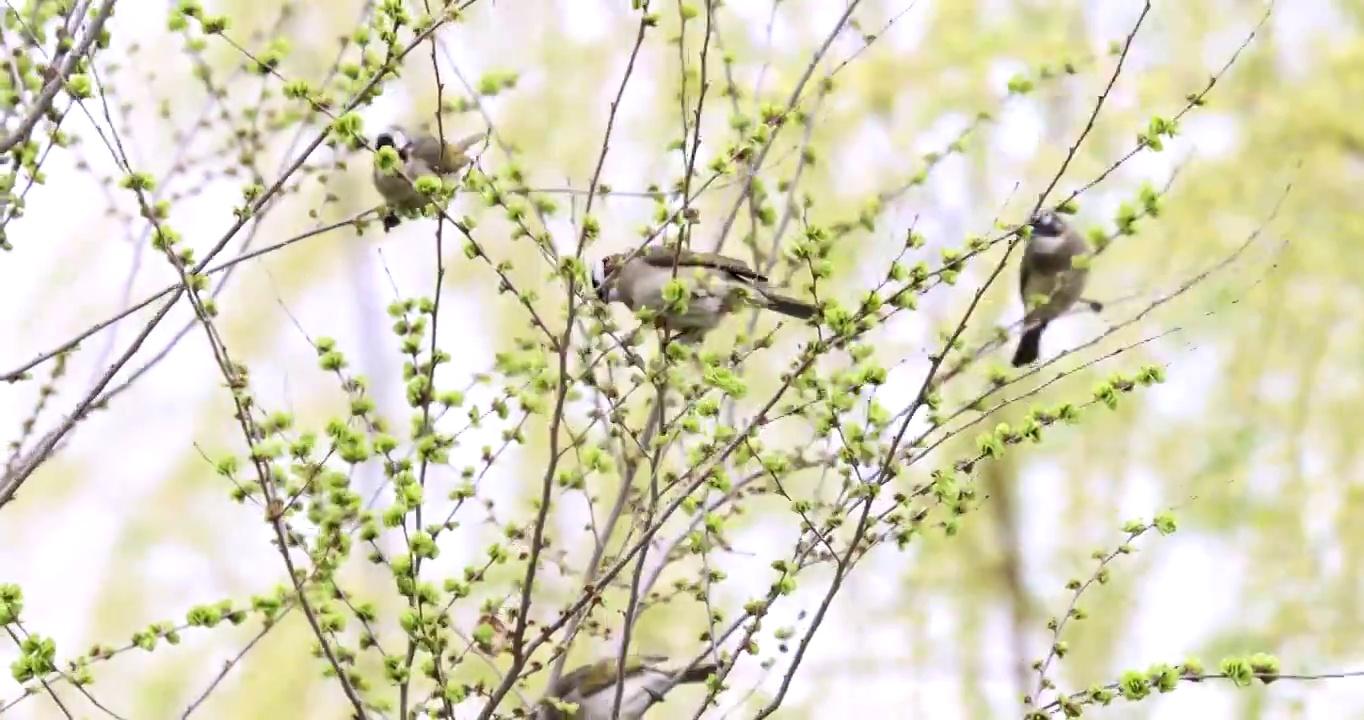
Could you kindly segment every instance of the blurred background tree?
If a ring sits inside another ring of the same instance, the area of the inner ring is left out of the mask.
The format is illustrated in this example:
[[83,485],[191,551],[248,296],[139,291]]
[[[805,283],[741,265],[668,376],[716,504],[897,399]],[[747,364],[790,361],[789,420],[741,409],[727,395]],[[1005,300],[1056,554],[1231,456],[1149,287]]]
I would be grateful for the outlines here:
[[[1066,656],[1046,662],[1048,678],[1067,693],[1196,655],[1215,673],[1222,658],[1273,652],[1286,674],[1352,671],[1359,628],[1353,409],[1359,394],[1356,268],[1361,227],[1352,186],[1364,140],[1355,106],[1364,95],[1359,1],[1136,3],[824,0],[648,2],[657,22],[642,31],[639,4],[592,0],[452,3],[463,15],[424,35],[419,20],[447,8],[415,2],[152,3],[35,0],[6,7],[5,134],[13,139],[0,271],[0,420],[15,443],[0,490],[24,487],[0,508],[0,581],[23,587],[23,610],[0,657],[19,665],[0,686],[2,714],[15,717],[339,717],[351,711],[302,612],[261,623],[290,587],[264,502],[234,502],[222,458],[236,456],[238,482],[252,482],[242,431],[210,341],[189,302],[137,304],[178,280],[141,207],[155,197],[195,261],[276,248],[212,276],[218,338],[248,374],[259,413],[291,413],[291,439],[308,430],[357,496],[391,508],[396,494],[382,459],[346,465],[325,429],[338,417],[371,448],[380,417],[409,457],[414,412],[392,301],[439,295],[437,389],[463,393],[436,424],[458,438],[417,503],[440,523],[466,481],[477,481],[421,576],[435,586],[472,578],[472,594],[448,605],[461,663],[449,665],[458,716],[477,717],[503,676],[548,463],[558,361],[492,265],[560,332],[566,286],[522,227],[572,256],[595,172],[612,192],[592,199],[601,237],[582,257],[633,248],[684,206],[677,193],[697,136],[692,209],[691,246],[723,249],[804,288],[810,270],[783,254],[825,231],[830,272],[817,294],[853,310],[897,260],[938,270],[974,237],[990,241],[961,271],[867,335],[887,379],[874,396],[892,414],[912,405],[943,341],[1002,262],[947,365],[941,414],[951,416],[1001,379],[1010,384],[934,432],[920,416],[909,435],[952,436],[894,478],[882,501],[979,452],[977,435],[1064,401],[1084,406],[1080,419],[958,475],[969,496],[934,505],[903,552],[887,530],[841,585],[784,696],[781,682],[835,575],[831,562],[803,567],[795,590],[774,603],[706,716],[754,716],[780,696],[776,716],[1021,717],[1073,590],[1128,538],[1124,523],[1169,511],[1180,532],[1141,534],[1079,601],[1089,619],[1065,625]],[[771,563],[814,543],[783,493],[810,499],[818,524],[843,516],[842,550],[858,517],[835,455],[846,436],[817,432],[819,404],[808,414],[761,427],[762,452],[796,465],[778,488],[751,458],[731,461],[729,479],[751,478],[742,514],[717,511],[705,554],[663,568],[630,645],[688,659],[703,651],[709,611],[732,623],[779,578]],[[589,557],[626,554],[648,512],[632,504],[603,549],[593,543],[616,499],[625,454],[588,415],[595,392],[579,383],[563,431],[589,437],[559,464],[531,615],[546,624],[577,598]],[[1106,312],[1076,313],[1048,331],[1043,359],[1085,346],[1016,381],[994,336],[1020,316],[1008,234],[1058,176],[1048,204],[1078,192],[1076,221],[1102,245],[1089,287]],[[494,129],[447,215],[467,218],[489,261],[469,257],[453,224],[411,219],[390,235],[351,221],[377,204],[365,140],[393,122],[457,136]],[[353,600],[320,597],[377,701],[399,702],[380,655],[404,656],[393,564],[423,523],[411,515],[372,546],[358,539],[334,580]],[[1342,717],[1364,712],[1356,679],[1236,687],[1219,679],[1091,713],[1117,717]],[[788,323],[740,368],[749,392],[719,419],[738,428],[770,399],[813,331]],[[54,640],[58,665],[102,646],[153,645],[93,663],[89,692],[23,677],[28,632]],[[569,666],[616,652],[629,603],[630,563],[572,645]],[[65,57],[93,30],[92,55],[25,136],[22,122]],[[1093,401],[1097,386],[1148,365],[1163,368],[1167,383],[1122,394],[1114,412]],[[231,598],[239,627],[184,628],[188,609]],[[556,635],[498,713],[542,692]],[[727,351],[776,326],[730,322],[705,347]],[[651,717],[695,716],[707,689],[686,688]],[[362,132],[325,131],[367,84],[383,91],[354,108]],[[752,184],[739,149],[766,132],[776,135]],[[616,429],[638,434],[653,406],[647,382]],[[380,651],[360,649],[362,602],[375,603]],[[361,376],[375,410],[360,412],[337,378]],[[570,489],[590,446],[614,460]],[[1178,132],[1137,153],[1139,136],[1178,116]],[[318,366],[321,337],[347,358],[340,374]],[[393,78],[369,82],[391,52],[409,49]],[[596,383],[628,390],[630,370],[618,364]],[[824,383],[849,363],[836,352],[816,366]],[[67,342],[130,307],[134,312],[67,349]],[[508,547],[509,561],[481,573],[494,543]],[[128,170],[146,173],[156,185],[139,197]],[[676,446],[666,468],[684,475],[690,466]],[[270,196],[241,223],[233,209]],[[99,411],[64,423],[88,398]],[[601,352],[610,337],[574,340]],[[871,456],[883,461],[894,425]],[[910,228],[928,244],[905,250]],[[411,20],[387,36],[404,5]],[[856,406],[866,424],[871,387]],[[666,534],[685,537],[681,515]]]

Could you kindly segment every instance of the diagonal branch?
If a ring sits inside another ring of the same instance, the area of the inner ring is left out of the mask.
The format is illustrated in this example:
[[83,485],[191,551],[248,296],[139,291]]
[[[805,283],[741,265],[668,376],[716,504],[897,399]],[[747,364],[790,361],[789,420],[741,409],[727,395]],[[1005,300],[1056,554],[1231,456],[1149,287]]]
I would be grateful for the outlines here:
[[115,0],[104,0],[79,43],[63,60],[60,66],[46,84],[15,130],[0,142],[0,153],[7,152],[28,138],[39,120],[51,106],[53,102],[80,60],[85,57],[91,47],[102,34],[104,24],[113,13]]

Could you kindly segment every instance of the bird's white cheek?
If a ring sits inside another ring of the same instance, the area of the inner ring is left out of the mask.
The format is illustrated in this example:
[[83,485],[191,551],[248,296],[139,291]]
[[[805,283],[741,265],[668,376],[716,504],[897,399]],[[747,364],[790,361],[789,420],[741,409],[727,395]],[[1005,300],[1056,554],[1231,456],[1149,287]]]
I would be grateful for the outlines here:
[[1030,241],[1033,247],[1039,252],[1046,254],[1052,254],[1061,250],[1067,240],[1064,235],[1052,236],[1045,236],[1034,234]]
[[691,314],[698,314],[704,316],[711,316],[720,314],[723,307],[723,303],[721,298],[715,296],[707,295],[708,296],[692,297],[690,302],[691,306],[690,308]]

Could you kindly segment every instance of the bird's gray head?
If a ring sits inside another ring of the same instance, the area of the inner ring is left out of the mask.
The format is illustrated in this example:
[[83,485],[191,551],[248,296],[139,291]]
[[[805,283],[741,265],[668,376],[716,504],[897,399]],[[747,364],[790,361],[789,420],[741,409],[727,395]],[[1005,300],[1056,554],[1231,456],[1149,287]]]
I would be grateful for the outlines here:
[[614,280],[608,284],[607,279],[615,269],[618,263],[619,255],[609,255],[594,262],[591,269],[591,284],[598,298],[603,302],[612,302],[615,296]]
[[406,154],[410,141],[406,134],[401,128],[395,127],[391,127],[378,135],[375,141],[375,147],[376,151],[385,147],[393,147],[398,153],[401,160],[406,161]]
[[1043,209],[1034,214],[1029,222],[1034,234],[1046,237],[1059,237],[1065,233],[1067,226],[1063,218],[1053,210]]

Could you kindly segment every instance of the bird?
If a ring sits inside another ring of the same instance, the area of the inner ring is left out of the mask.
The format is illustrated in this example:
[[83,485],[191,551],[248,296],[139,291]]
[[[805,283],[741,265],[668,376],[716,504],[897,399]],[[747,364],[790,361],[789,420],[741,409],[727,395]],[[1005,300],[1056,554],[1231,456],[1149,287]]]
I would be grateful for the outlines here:
[[1054,210],[1044,209],[1033,214],[1028,223],[1032,230],[1027,242],[1020,268],[1020,294],[1025,306],[1024,329],[1012,360],[1013,367],[1021,367],[1035,362],[1040,355],[1040,340],[1048,324],[1071,308],[1078,301],[1082,301],[1097,313],[1103,304],[1082,298],[1088,274],[1088,267],[1083,261],[1077,265],[1074,260],[1090,257],[1090,247],[1084,238]]
[[394,127],[378,135],[375,142],[375,151],[389,146],[395,149],[402,164],[400,172],[383,172],[376,157],[372,172],[372,182],[389,206],[382,219],[385,232],[389,232],[400,223],[399,213],[420,210],[430,201],[427,197],[412,185],[422,175],[446,176],[455,173],[470,163],[466,152],[486,137],[486,133],[476,133],[455,142],[443,142],[437,137],[422,133],[410,137],[400,128]]
[[[662,327],[676,333],[674,339],[686,343],[697,342],[710,330],[719,325],[725,316],[745,305],[771,310],[801,320],[813,317],[818,312],[818,306],[793,297],[772,284],[769,279],[740,260],[714,253],[704,253],[655,246],[633,255],[628,252],[609,255],[601,259],[593,266],[591,280],[598,297],[602,302],[621,302],[635,312],[645,307],[658,313],[656,322]],[[665,287],[674,277],[674,263],[677,277],[690,291],[684,310],[669,310],[664,293]]]
[[[536,706],[535,720],[610,720],[614,704],[619,658],[609,658],[576,668],[559,679]],[[677,684],[702,683],[719,669],[715,663],[701,663],[689,669],[667,666],[670,658],[660,655],[628,655],[626,659],[619,720],[639,720],[650,707],[662,701],[664,694],[672,684],[672,676],[682,671]],[[550,698],[577,705],[577,710],[571,714],[549,703]]]

